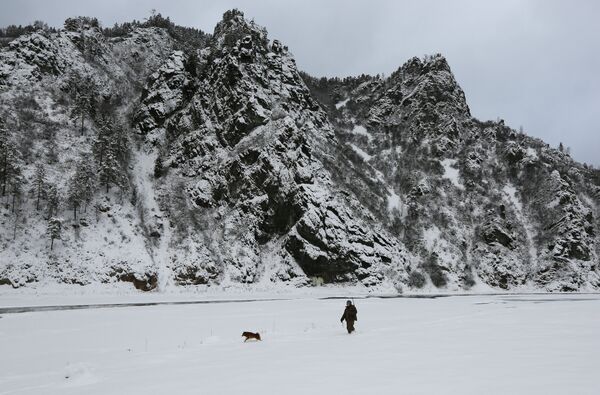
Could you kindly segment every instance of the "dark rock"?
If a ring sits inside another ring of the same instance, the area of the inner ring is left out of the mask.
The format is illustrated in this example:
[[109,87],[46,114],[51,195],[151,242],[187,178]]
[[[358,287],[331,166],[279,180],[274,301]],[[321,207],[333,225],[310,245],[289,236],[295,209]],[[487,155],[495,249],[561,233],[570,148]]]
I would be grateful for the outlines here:
[[122,273],[118,275],[119,281],[130,282],[133,284],[136,289],[144,291],[150,291],[156,288],[158,283],[158,276],[154,273],[146,273],[142,275],[135,273],[127,272],[129,273]]
[[488,243],[498,243],[508,248],[513,248],[514,239],[507,230],[503,229],[500,225],[492,223],[488,223],[483,229],[482,236],[484,240]]
[[0,285],[9,285],[13,287],[13,288],[17,288],[19,287],[8,279],[6,278],[0,278]]

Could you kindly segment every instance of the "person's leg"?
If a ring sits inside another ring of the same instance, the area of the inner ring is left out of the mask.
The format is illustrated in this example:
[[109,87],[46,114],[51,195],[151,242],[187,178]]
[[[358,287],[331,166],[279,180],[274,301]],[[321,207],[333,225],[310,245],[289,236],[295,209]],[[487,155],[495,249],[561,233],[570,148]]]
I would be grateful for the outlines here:
[[353,332],[355,330],[354,327],[354,321],[350,320],[346,320],[347,324],[347,330],[349,334]]

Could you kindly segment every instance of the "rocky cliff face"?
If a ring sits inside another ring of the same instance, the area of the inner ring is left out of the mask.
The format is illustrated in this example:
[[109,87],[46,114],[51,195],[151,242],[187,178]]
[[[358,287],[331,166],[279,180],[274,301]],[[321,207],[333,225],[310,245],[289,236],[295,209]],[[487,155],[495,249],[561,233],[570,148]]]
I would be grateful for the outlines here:
[[[331,126],[299,76],[294,59],[278,41],[269,41],[265,30],[244,19],[242,13],[230,12],[217,26],[208,47],[195,54],[198,59],[194,69],[170,66],[154,75],[151,84],[157,86],[144,100],[138,116],[137,129],[146,136],[147,143],[161,146],[161,174],[157,182],[163,209],[169,211],[175,190],[161,180],[178,179],[180,192],[191,222],[177,220],[177,240],[173,240],[171,264],[175,283],[184,284],[239,282],[245,283],[283,281],[306,284],[309,277],[317,277],[329,282],[360,281],[367,285],[379,284],[383,279],[383,271],[403,271],[408,262],[404,248],[376,224],[364,217],[360,205],[351,195],[342,193],[320,161],[336,143]],[[163,86],[178,86],[173,94]],[[183,81],[192,81],[196,82],[189,86]],[[151,111],[153,107],[167,110]]]
[[[80,136],[67,113],[70,101],[60,89],[76,73],[91,78],[110,109],[126,126],[132,144],[126,184],[95,193],[90,210],[70,220],[68,201],[63,206],[63,233],[54,250],[49,251],[44,216],[28,198],[12,213],[9,193],[4,197],[0,281],[18,286],[34,281],[89,282],[130,281],[141,290],[174,285],[221,284],[282,284],[359,283],[369,287],[468,289],[477,283],[505,289],[532,287],[553,290],[597,289],[600,285],[598,273],[598,205],[600,197],[597,172],[573,161],[569,156],[498,122],[481,122],[471,116],[464,96],[443,56],[411,59],[387,79],[368,77],[320,81],[299,73],[292,55],[279,41],[268,39],[267,32],[234,10],[227,12],[204,44],[191,50],[165,29],[140,26],[121,38],[106,38],[99,29],[85,25],[51,34],[36,33],[18,38],[0,53],[0,87],[5,127],[14,139],[27,134],[31,143],[22,163],[24,177],[33,184],[35,164],[42,162],[60,190],[67,191],[67,176],[74,172],[75,159],[88,153],[104,121],[90,114],[85,135]],[[27,92],[27,113],[16,109]],[[48,128],[56,130],[54,140],[43,136]],[[54,162],[48,152],[57,151]]]
[[531,284],[541,288],[565,291],[598,286],[597,191],[597,172],[575,162],[567,155],[538,140],[512,130],[501,122],[483,122],[471,117],[464,94],[456,82],[445,59],[438,55],[422,59],[413,58],[386,79],[366,78],[358,84],[356,80],[322,82],[307,77],[311,90],[321,97],[328,91],[331,100],[321,100],[336,128],[337,137],[349,148],[347,153],[357,165],[378,176],[378,180],[384,187],[377,189],[362,185],[357,194],[368,204],[375,200],[369,195],[378,189],[381,203],[375,207],[380,221],[407,246],[410,251],[421,258],[420,270],[440,285],[449,284],[467,287],[475,281],[505,289]]

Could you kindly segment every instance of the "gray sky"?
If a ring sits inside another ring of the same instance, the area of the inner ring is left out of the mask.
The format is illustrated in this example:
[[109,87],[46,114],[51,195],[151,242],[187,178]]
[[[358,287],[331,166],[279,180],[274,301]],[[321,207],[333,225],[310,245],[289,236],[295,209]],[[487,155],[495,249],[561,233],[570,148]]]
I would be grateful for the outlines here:
[[571,148],[573,158],[600,166],[600,124],[596,118],[600,113],[600,1],[511,0],[493,1],[469,0],[433,1],[353,0],[255,0],[193,0],[187,1],[167,0],[99,0],[93,1],[71,0],[0,0],[0,25],[25,24],[40,19],[58,27],[66,17],[78,15],[96,16],[105,26],[132,19],[142,20],[154,9],[181,25],[192,26],[211,32],[224,11],[231,8],[239,8],[269,31],[271,38],[278,38],[291,48],[300,68],[316,76],[339,76],[383,73],[387,76],[411,57],[440,52],[447,57],[455,75],[465,92],[473,115],[482,120],[502,118],[513,128],[523,127],[526,133],[539,137],[555,147],[561,141]]

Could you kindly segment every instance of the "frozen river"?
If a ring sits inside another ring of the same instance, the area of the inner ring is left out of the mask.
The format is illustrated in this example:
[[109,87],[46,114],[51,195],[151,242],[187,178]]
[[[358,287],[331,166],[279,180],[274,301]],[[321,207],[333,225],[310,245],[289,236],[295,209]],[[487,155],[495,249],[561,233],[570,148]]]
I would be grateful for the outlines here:
[[[344,299],[297,299],[248,302],[177,304],[20,312],[2,311],[0,321],[0,394],[394,394],[600,394],[600,295],[560,295],[466,296],[434,298],[357,299],[358,317],[356,334],[348,335],[339,320],[343,310]],[[243,343],[242,331],[259,331],[264,341]]]

